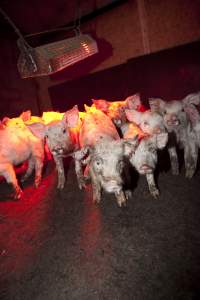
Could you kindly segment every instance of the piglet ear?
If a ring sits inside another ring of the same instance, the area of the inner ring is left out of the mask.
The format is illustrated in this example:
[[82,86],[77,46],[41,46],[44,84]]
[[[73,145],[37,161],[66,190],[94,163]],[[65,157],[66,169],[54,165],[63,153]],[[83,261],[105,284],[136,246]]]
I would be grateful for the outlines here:
[[127,118],[129,122],[132,122],[138,125],[142,122],[141,121],[142,113],[132,109],[131,110],[129,109],[125,109],[125,113]]
[[43,123],[34,123],[30,124],[26,125],[26,126],[33,134],[34,135],[39,138],[42,139],[43,139],[45,135],[45,131],[46,127]]
[[88,105],[84,104],[84,108],[86,112],[90,112],[90,107]]
[[102,99],[97,99],[99,100],[93,99],[92,100],[92,101],[96,108],[106,113],[108,111],[110,103],[106,100]]
[[195,105],[199,105],[200,103],[200,92],[196,92],[198,93],[193,93],[188,95],[182,100],[184,105],[194,104]]
[[157,134],[155,135],[156,141],[156,145],[158,149],[163,149],[166,145],[168,141],[168,133],[159,133],[161,134]]
[[8,117],[4,117],[2,121],[2,122],[3,125],[7,125],[8,121],[9,123],[10,118]]
[[150,108],[152,112],[156,112],[160,113],[164,110],[165,104],[165,103],[162,99],[156,98],[149,98],[149,102]]
[[129,96],[125,99],[127,105],[129,109],[135,109],[135,110],[139,109],[142,104],[141,101],[140,95],[141,94],[137,93],[136,94]]
[[20,118],[25,122],[29,121],[31,118],[31,112],[32,111],[28,110],[24,112],[23,111],[20,115]]
[[195,125],[199,122],[200,122],[200,116],[199,112],[195,106],[191,104],[192,105],[188,105],[184,106],[184,110],[188,116],[192,124]]
[[137,146],[138,148],[139,140],[138,135],[136,136],[135,137],[131,139],[123,140],[122,141],[124,145],[124,155],[130,157],[135,153]]
[[0,121],[0,130],[5,128],[4,124]]
[[61,121],[64,121],[67,125],[67,127],[72,128],[72,127],[76,127],[78,123],[79,119],[79,112],[78,107],[76,104],[73,108],[65,112],[64,117],[63,115],[63,120]]

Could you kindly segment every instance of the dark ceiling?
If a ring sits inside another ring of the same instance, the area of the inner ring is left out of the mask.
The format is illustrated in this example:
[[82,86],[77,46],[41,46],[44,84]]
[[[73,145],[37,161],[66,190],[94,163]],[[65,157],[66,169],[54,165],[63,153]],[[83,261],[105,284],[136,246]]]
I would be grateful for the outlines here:
[[[73,23],[78,15],[79,10],[82,22],[86,19],[91,18],[103,12],[116,6],[125,1],[119,0],[0,0],[0,6],[23,33],[26,34],[34,33],[59,27]],[[4,17],[0,14],[0,33],[11,31],[12,29],[8,24]]]

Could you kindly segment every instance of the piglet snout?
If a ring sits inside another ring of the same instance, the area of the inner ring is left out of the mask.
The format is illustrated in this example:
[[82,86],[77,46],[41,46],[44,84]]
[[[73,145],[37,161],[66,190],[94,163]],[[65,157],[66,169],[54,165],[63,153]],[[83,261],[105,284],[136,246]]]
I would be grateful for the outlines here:
[[152,169],[149,165],[145,164],[140,167],[140,172],[144,173],[148,173],[152,172]]
[[56,148],[52,149],[53,156],[54,155],[63,155],[64,153],[64,152],[63,148]]
[[180,122],[176,115],[172,115],[167,121],[167,124],[170,126],[177,126],[181,123]]

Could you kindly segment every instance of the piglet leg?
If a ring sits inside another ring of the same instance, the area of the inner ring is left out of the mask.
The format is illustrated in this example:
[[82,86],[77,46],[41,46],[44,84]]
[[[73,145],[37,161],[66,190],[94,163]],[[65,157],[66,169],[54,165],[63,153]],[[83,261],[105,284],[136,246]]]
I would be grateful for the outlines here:
[[126,197],[124,191],[121,190],[120,192],[116,192],[115,194],[116,200],[117,198],[117,202],[119,206],[119,207],[126,206]]
[[34,169],[35,165],[34,159],[32,157],[28,162],[28,167],[25,174],[24,175],[21,179],[22,182],[24,182],[32,173]]
[[184,157],[186,172],[185,176],[188,178],[192,178],[196,170],[198,157],[198,149],[195,143],[190,145],[191,144],[186,145],[184,149]]
[[35,162],[35,187],[38,187],[41,182],[42,173],[43,165],[43,159],[42,159],[38,157],[36,157]]
[[150,174],[146,174],[147,183],[148,183],[149,190],[151,194],[154,198],[158,198],[159,194],[159,191],[156,186],[155,182],[154,175],[153,173],[148,173]]
[[83,165],[86,165],[87,173],[89,172],[88,168],[89,168],[87,164],[89,161],[87,162],[87,157],[85,160],[85,158],[88,153],[88,147],[85,147],[80,150],[75,152],[73,155],[73,156],[75,160],[75,170],[78,182],[79,188],[82,189],[85,187],[86,182],[88,178],[89,177],[84,175],[86,174],[83,174]]
[[75,170],[77,178],[79,188],[82,189],[84,188],[85,184],[84,176],[83,173],[83,169],[82,169],[83,167],[81,161],[77,159],[75,159]]
[[65,184],[65,176],[63,162],[62,158],[55,156],[54,155],[54,159],[56,166],[56,167],[58,174],[58,181],[57,188],[59,189],[63,189]]
[[101,199],[101,187],[97,179],[94,171],[90,165],[89,167],[89,172],[91,180],[93,195],[93,202],[96,203],[100,203]]
[[18,184],[18,183],[14,169],[12,165],[8,163],[3,165],[3,170],[1,170],[2,175],[4,176],[7,182],[7,183],[11,184],[14,190],[14,199],[20,199],[22,194],[22,191]]
[[168,147],[168,152],[170,157],[170,161],[172,170],[172,174],[174,175],[178,175],[179,173],[179,166],[177,152],[175,147],[170,147],[169,149]]

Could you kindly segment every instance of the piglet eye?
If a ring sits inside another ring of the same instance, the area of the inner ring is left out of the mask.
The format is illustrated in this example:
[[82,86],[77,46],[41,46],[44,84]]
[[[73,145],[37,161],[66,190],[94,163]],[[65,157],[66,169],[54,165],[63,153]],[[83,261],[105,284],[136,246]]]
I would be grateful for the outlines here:
[[48,138],[48,135],[45,135],[45,138]]
[[99,167],[102,165],[102,159],[101,158],[97,158],[95,161],[96,166]]
[[156,151],[155,147],[151,146],[150,145],[149,150],[150,152],[154,154],[156,153]]
[[63,133],[65,134],[66,133],[66,129],[63,129]]
[[149,125],[147,121],[144,121],[144,125],[146,126]]

